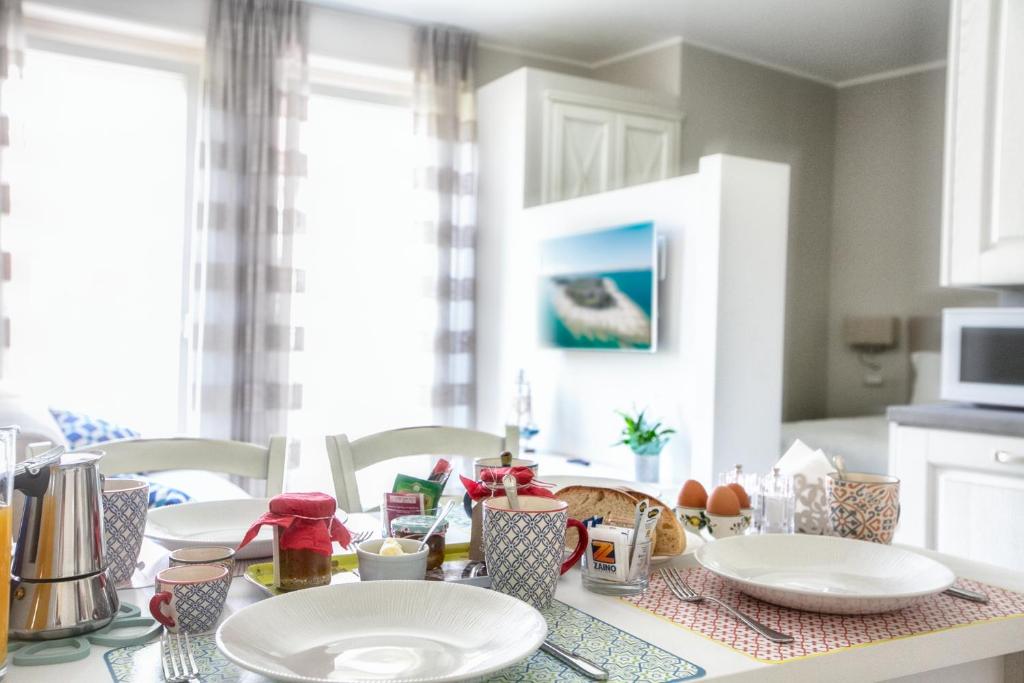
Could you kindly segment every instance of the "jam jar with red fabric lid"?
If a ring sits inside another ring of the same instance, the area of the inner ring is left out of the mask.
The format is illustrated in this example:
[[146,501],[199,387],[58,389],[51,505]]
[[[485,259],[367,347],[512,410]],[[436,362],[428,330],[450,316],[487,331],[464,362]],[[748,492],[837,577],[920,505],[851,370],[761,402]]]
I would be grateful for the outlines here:
[[274,526],[274,586],[282,590],[293,590],[330,584],[332,575],[332,541],[347,549],[352,538],[350,532],[335,516],[337,507],[334,497],[321,493],[285,493],[270,499],[269,510],[252,525],[238,548],[240,549],[254,538],[263,524]]

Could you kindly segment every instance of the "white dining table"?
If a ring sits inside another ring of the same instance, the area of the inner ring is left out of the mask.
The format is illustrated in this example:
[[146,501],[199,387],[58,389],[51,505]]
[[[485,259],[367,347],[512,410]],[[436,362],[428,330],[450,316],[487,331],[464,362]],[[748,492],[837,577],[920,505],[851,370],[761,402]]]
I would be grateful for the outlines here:
[[[1024,683],[1024,618],[1004,619],[829,653],[821,656],[773,664],[758,661],[725,646],[638,609],[620,599],[591,593],[582,588],[579,571],[574,568],[560,578],[555,598],[703,668],[707,673],[700,681],[748,681],[792,683],[803,681],[849,681],[858,683],[887,680],[940,682],[967,681],[974,683]],[[7,680],[13,683],[73,682],[78,683],[106,683],[112,680],[103,656],[107,648],[93,646],[90,656],[77,662],[33,667],[8,666]],[[1018,591],[1024,591],[1024,574],[920,549],[913,549],[947,564],[958,576]],[[233,580],[222,619],[258,601],[272,598],[240,576]],[[122,601],[138,605],[146,615],[152,587],[122,589],[119,594]],[[348,525],[354,530],[378,528],[377,515],[352,514]],[[670,562],[682,568],[696,563],[691,551]],[[254,674],[245,674],[239,683],[262,683],[265,679]],[[135,683],[161,680],[140,675]]]

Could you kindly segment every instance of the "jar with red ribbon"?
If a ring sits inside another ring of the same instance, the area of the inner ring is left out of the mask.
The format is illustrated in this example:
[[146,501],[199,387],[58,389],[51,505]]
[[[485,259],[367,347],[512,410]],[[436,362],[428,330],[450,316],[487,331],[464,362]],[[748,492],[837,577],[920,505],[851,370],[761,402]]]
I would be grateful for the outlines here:
[[324,493],[286,493],[273,497],[269,504],[269,510],[252,525],[239,545],[238,550],[250,542],[264,525],[272,525],[274,529],[274,586],[282,590],[293,590],[330,584],[332,575],[332,541],[347,549],[351,541],[351,534],[335,516],[337,506],[334,498]]

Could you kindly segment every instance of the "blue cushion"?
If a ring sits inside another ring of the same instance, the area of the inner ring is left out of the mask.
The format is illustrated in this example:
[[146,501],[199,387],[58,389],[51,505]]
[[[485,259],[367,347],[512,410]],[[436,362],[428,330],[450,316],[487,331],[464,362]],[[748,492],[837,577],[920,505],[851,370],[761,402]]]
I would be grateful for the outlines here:
[[[109,441],[140,437],[140,432],[100,419],[83,414],[50,408],[51,413],[61,429],[71,450],[86,448]],[[159,507],[187,502],[191,499],[189,495],[180,490],[152,480],[142,474],[120,476],[147,481],[149,485],[149,507]]]
[[76,450],[89,447],[104,442],[114,440],[140,437],[139,433],[131,429],[100,419],[93,418],[84,414],[50,408],[50,411],[64,434],[70,450]]

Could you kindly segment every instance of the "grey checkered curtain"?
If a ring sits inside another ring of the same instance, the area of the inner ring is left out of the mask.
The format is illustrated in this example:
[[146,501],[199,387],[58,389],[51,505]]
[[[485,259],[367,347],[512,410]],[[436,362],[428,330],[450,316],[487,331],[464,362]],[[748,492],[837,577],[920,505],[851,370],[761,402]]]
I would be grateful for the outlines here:
[[300,191],[307,165],[299,143],[308,99],[308,9],[300,0],[212,0],[209,19],[204,70],[197,197],[199,202],[196,236],[193,241],[193,292],[191,428],[204,436],[263,443],[273,434],[287,434],[289,414],[301,407],[301,385],[295,380],[295,353],[302,350],[302,328],[297,325],[298,299],[304,288],[304,275],[296,256],[304,225]]
[[417,30],[415,47],[414,118],[417,152],[415,186],[423,231],[431,253],[428,293],[436,314],[432,343],[434,366],[432,401],[435,421],[445,426],[475,426],[475,284],[474,261],[476,225],[476,122],[474,80],[475,37],[449,28],[422,27]]
[[[5,234],[7,219],[11,210],[11,194],[7,172],[6,151],[10,144],[11,114],[16,93],[16,85],[22,69],[24,56],[24,37],[22,29],[22,17],[21,0],[0,0],[0,248],[5,248],[8,241]],[[3,313],[0,323],[0,360],[4,359],[9,338],[9,322],[3,300],[3,293],[0,289],[0,309]],[[8,276],[9,256],[5,250],[0,256],[0,286]]]

